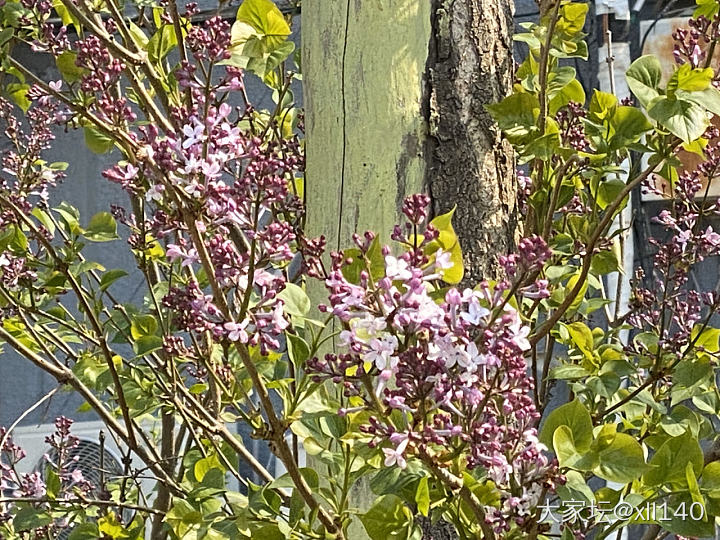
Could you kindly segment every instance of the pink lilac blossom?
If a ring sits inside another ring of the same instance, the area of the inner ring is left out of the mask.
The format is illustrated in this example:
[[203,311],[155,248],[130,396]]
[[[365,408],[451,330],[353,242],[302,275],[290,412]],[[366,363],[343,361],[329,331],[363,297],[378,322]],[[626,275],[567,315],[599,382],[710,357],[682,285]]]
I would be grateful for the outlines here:
[[[701,322],[705,313],[714,312],[720,307],[716,294],[700,292],[687,285],[690,277],[689,269],[706,258],[720,254],[720,236],[705,220],[718,214],[717,202],[706,201],[702,194],[702,177],[712,178],[720,168],[720,131],[712,127],[706,134],[710,139],[708,146],[707,159],[694,170],[682,173],[675,185],[671,208],[662,210],[653,220],[665,230],[666,239],[649,238],[649,244],[656,248],[651,274],[646,276],[642,268],[636,271],[627,322],[641,332],[662,330],[657,347],[648,348],[641,341],[633,340],[626,348],[631,354],[664,357],[684,357],[686,348],[692,339],[693,329]],[[655,180],[644,185],[648,191],[657,189]]]
[[[55,431],[44,440],[50,449],[44,456],[44,466],[54,471],[60,479],[60,492],[53,495],[58,501],[89,496],[96,488],[85,479],[81,472],[75,465],[77,458],[71,458],[71,452],[79,445],[79,439],[70,432],[73,421],[65,417],[60,417],[55,420]],[[47,489],[43,472],[37,471],[26,473],[18,473],[18,465],[27,455],[7,434],[4,428],[0,427],[0,439],[4,443],[0,450],[0,492],[15,498],[28,498],[41,499],[47,495]],[[43,536],[50,536],[66,527],[66,522],[59,518],[42,528]],[[13,503],[0,504],[0,522],[12,518]]]
[[[384,275],[371,278],[368,272],[361,272],[358,283],[350,282],[343,270],[351,262],[340,254],[333,254],[333,267],[326,280],[331,304],[320,308],[335,315],[344,323],[339,341],[346,351],[308,362],[316,380],[330,379],[343,386],[348,397],[363,400],[373,416],[361,429],[372,437],[371,445],[381,445],[386,466],[405,467],[410,459],[432,456],[439,458],[454,448],[465,447],[468,469],[483,467],[512,505],[506,505],[499,515],[492,514],[493,525],[503,529],[510,519],[520,519],[524,509],[536,503],[541,489],[553,485],[555,470],[537,436],[536,428],[539,418],[532,397],[532,379],[528,377],[524,354],[530,347],[527,327],[513,308],[505,304],[502,292],[510,287],[509,282],[493,287],[483,281],[475,290],[448,289],[443,298],[432,297],[438,281],[438,257],[423,251],[426,241],[415,247],[406,241],[409,251],[395,257],[387,248],[383,248]],[[542,240],[534,237],[521,241],[520,252],[513,263],[534,269],[550,255]],[[415,226],[427,216],[414,199],[403,205],[411,224]],[[356,244],[367,254],[371,243],[356,237]],[[402,421],[390,420],[389,410],[403,411]],[[534,291],[547,290],[546,281],[535,284]],[[340,414],[350,414],[358,409],[343,409]]]

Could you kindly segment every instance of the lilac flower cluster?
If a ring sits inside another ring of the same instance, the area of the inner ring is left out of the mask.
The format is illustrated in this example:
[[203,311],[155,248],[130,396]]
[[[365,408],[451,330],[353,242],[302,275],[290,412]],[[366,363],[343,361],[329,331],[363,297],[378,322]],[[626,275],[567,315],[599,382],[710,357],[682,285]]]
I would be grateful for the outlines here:
[[[50,166],[42,159],[44,151],[48,149],[54,138],[50,127],[55,123],[58,110],[56,105],[44,102],[44,97],[38,95],[38,100],[44,103],[43,107],[34,107],[26,114],[26,129],[17,118],[13,106],[5,98],[0,98],[0,121],[5,137],[11,144],[2,152],[1,163],[3,173],[0,177],[0,196],[22,211],[29,214],[35,205],[45,209],[49,196],[49,189],[63,179],[65,175],[60,168]],[[26,249],[20,250],[5,249],[0,255],[0,285],[8,292],[24,288],[36,279],[35,271],[28,265]],[[16,213],[4,204],[0,214],[0,228],[6,231],[9,226],[18,226]],[[43,228],[41,233],[50,238],[50,232]]]
[[[523,353],[529,350],[528,331],[516,310],[506,303],[504,293],[511,285],[504,281],[493,287],[484,282],[474,289],[451,289],[439,296],[441,277],[449,262],[442,249],[432,248],[433,230],[416,246],[405,238],[406,252],[396,258],[387,247],[383,248],[384,276],[371,276],[367,270],[361,273],[359,283],[350,282],[342,271],[350,261],[335,253],[333,267],[326,281],[331,304],[320,308],[335,315],[344,324],[339,343],[347,352],[312,360],[308,365],[316,380],[330,379],[341,385],[352,406],[339,411],[346,416],[367,408],[372,412],[369,422],[360,428],[372,437],[370,445],[382,445],[386,465],[404,467],[411,458],[442,464],[461,452],[466,456],[468,469],[482,467],[503,493],[503,506],[499,511],[489,510],[488,521],[501,532],[511,519],[522,526],[543,489],[553,485],[555,469],[544,454],[545,447],[537,440],[536,426],[540,418],[532,398],[532,380],[528,375]],[[520,255],[511,257],[514,265],[532,267],[548,257],[547,247],[538,237],[522,241]],[[427,200],[419,197],[407,199],[403,207],[411,228],[418,227],[427,217]],[[366,258],[374,235],[356,238],[356,243]],[[547,284],[536,284],[538,290]]]
[[[45,439],[50,451],[44,455],[43,466],[53,470],[60,480],[60,492],[53,495],[56,500],[68,500],[90,494],[95,488],[83,476],[82,471],[73,464],[78,461],[78,456],[71,456],[73,450],[79,444],[79,440],[70,431],[73,421],[64,417],[58,417],[55,422],[55,432]],[[46,495],[48,490],[43,473],[37,470],[27,473],[20,473],[18,465],[26,456],[25,451],[13,441],[4,428],[0,428],[0,438],[3,442],[0,452],[0,495],[16,498],[25,498],[40,499],[37,505],[42,506],[42,500]],[[48,537],[67,526],[66,520],[58,519],[49,525],[35,531],[39,537]],[[12,504],[0,504],[0,523],[12,518]]]
[[589,145],[585,132],[583,119],[588,115],[582,104],[572,101],[566,106],[558,111],[555,118],[559,126],[561,139],[563,145],[568,146],[578,151],[584,151],[588,149]]
[[219,62],[230,58],[230,24],[224,21],[221,17],[217,16],[208,20],[204,26],[194,26],[190,31],[186,39],[186,42],[195,57],[197,61],[211,60],[213,62]]
[[211,107],[205,119],[189,116],[178,135],[161,137],[148,129],[146,152],[162,165],[163,177],[147,162],[141,168],[128,164],[116,166],[104,174],[109,178],[123,183],[129,191],[145,191],[145,198],[156,205],[163,214],[163,237],[175,239],[167,245],[166,257],[189,272],[201,262],[196,241],[184,228],[187,219],[163,192],[170,189],[184,200],[183,206],[192,208],[194,224],[200,234],[217,282],[229,295],[248,305],[244,298],[253,296],[252,309],[245,313],[247,319],[239,322],[225,321],[209,295],[201,290],[194,279],[190,278],[186,287],[174,287],[163,303],[174,310],[179,327],[196,332],[209,330],[217,337],[259,345],[264,350],[278,347],[277,337],[288,324],[283,314],[282,302],[276,296],[285,287],[286,277],[277,269],[292,260],[296,233],[292,224],[283,220],[282,215],[290,209],[302,210],[301,204],[289,190],[289,183],[302,166],[302,158],[297,143],[292,141],[268,146],[240,131],[229,117],[233,110],[225,104],[217,108]]
[[522,215],[526,215],[527,213],[529,203],[529,199],[532,194],[533,182],[532,178],[525,173],[526,172],[519,169],[516,171],[518,183],[518,193],[517,197],[518,201],[518,208]]
[[[716,138],[708,146],[707,159],[694,170],[682,173],[675,186],[671,209],[663,209],[654,221],[662,226],[668,236],[665,240],[650,239],[650,243],[657,248],[653,264],[653,274],[646,277],[640,268],[636,272],[628,322],[638,329],[658,333],[660,337],[658,349],[650,350],[640,342],[628,346],[637,354],[653,355],[674,354],[678,358],[684,357],[684,351],[690,342],[693,329],[707,311],[714,312],[720,305],[716,294],[699,292],[688,286],[689,269],[706,258],[720,254],[720,236],[711,225],[704,224],[703,217],[718,215],[717,201],[709,202],[702,196],[703,186],[701,179],[707,175],[713,176],[720,166],[720,149],[717,130],[712,130]],[[660,192],[654,180],[644,186],[647,191]]]
[[674,41],[673,54],[675,60],[677,64],[683,64],[688,63],[694,68],[703,67],[705,62],[707,53],[706,50],[710,44],[720,39],[720,17],[716,16],[711,20],[704,16],[696,18],[692,18],[688,20],[688,28],[678,28],[672,35]]
[[[278,295],[285,287],[286,277],[282,270],[294,256],[297,234],[295,224],[286,218],[303,214],[302,201],[292,192],[294,179],[304,166],[300,143],[294,138],[269,142],[239,128],[240,121],[251,119],[251,110],[237,111],[217,97],[223,92],[243,87],[241,70],[225,67],[226,76],[210,79],[213,64],[228,57],[230,42],[229,26],[221,18],[215,17],[191,29],[186,42],[197,63],[184,63],[177,73],[179,85],[192,93],[192,106],[172,108],[172,122],[176,130],[163,132],[155,125],[141,126],[129,135],[140,148],[136,161],[118,163],[103,173],[106,178],[120,185],[133,196],[145,198],[150,215],[142,225],[136,216],[117,213],[135,232],[129,240],[136,251],[147,247],[144,231],[151,231],[156,238],[166,240],[166,259],[186,277],[172,288],[161,303],[172,310],[176,326],[181,330],[196,333],[208,331],[218,340],[238,341],[259,347],[263,353],[279,347],[278,337],[289,324]],[[199,285],[196,275],[199,268],[211,273],[243,320],[228,320],[213,302],[213,295]],[[96,50],[103,79],[111,80],[117,66]],[[196,66],[203,62],[205,81],[196,72]],[[97,75],[87,73],[88,82],[98,82]],[[121,117],[116,100],[113,121]],[[83,47],[88,48],[94,45],[88,36]],[[168,344],[167,350],[174,351],[177,344]],[[108,104],[104,118],[110,113]]]
[[68,497],[78,493],[86,494],[93,490],[94,486],[85,479],[81,470],[74,465],[79,459],[79,455],[73,455],[73,450],[78,447],[80,440],[70,432],[73,423],[71,419],[62,416],[55,419],[55,431],[44,440],[51,450],[44,455],[45,465],[55,470]]

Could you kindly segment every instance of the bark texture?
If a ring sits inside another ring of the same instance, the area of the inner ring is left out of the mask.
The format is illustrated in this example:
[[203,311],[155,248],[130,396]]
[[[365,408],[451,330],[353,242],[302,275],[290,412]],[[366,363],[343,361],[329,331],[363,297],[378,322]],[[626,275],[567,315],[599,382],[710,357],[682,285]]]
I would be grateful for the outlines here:
[[[512,80],[512,0],[304,0],[302,7],[303,49],[303,94],[306,112],[306,167],[307,227],[310,235],[326,235],[330,249],[350,248],[352,234],[374,229],[386,244],[393,225],[403,220],[400,210],[404,196],[424,190],[431,195],[436,216],[457,206],[454,222],[464,253],[467,285],[474,285],[479,279],[497,277],[496,257],[513,249],[517,226],[514,160],[511,148],[501,138],[483,106],[498,101],[508,93]],[[433,524],[419,517],[425,540],[447,540],[457,537],[451,525],[442,522]],[[352,505],[367,509],[376,498],[362,481],[351,490]],[[316,303],[323,303],[328,296],[321,284],[310,285],[309,291]],[[353,540],[367,538],[360,525],[348,533]]]
[[517,235],[516,188],[513,151],[508,142],[501,138],[484,106],[499,101],[510,92],[513,73],[512,41],[514,0],[432,0],[432,32],[427,65],[427,111],[429,126],[427,182],[436,214],[445,213],[457,204],[454,221],[465,257],[467,284],[474,284],[482,278],[497,278],[496,256],[512,250]]

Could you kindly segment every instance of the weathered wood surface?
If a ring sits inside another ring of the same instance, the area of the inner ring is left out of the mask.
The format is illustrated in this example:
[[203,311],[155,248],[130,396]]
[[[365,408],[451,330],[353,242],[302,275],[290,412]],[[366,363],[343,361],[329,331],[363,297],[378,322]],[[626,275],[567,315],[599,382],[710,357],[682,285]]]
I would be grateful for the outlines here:
[[508,92],[512,78],[512,0],[333,0],[306,0],[303,5],[303,45],[304,97],[306,102],[308,214],[310,232],[325,234],[332,249],[348,247],[352,233],[372,229],[386,238],[397,219],[400,202],[405,195],[424,190],[432,196],[434,213],[444,213],[457,204],[455,221],[465,256],[468,282],[495,276],[495,256],[511,250],[517,230],[515,201],[514,162],[510,146],[500,138],[483,106],[497,101]]
[[[404,196],[421,191],[431,194],[434,213],[442,213],[457,205],[455,224],[465,256],[468,284],[482,277],[495,277],[495,256],[510,250],[516,235],[514,161],[510,147],[502,141],[483,107],[502,98],[512,82],[512,0],[304,0],[302,7],[303,90],[306,113],[306,185],[309,235],[325,234],[331,251],[350,247],[352,234],[371,229],[387,241],[394,224],[400,220],[400,206]],[[353,495],[353,504],[363,506],[370,499],[368,488],[360,485]],[[425,538],[445,539],[451,537],[444,528],[424,527]],[[310,292],[316,301],[323,301],[324,293],[318,284]],[[362,526],[349,532],[352,539],[365,538]]]
[[398,206],[405,195],[423,190],[425,178],[424,142],[427,138],[427,123],[423,113],[424,77],[430,32],[430,3],[412,0],[305,0],[302,13],[304,98],[306,107],[308,220],[311,232],[326,234],[329,247],[336,249],[348,246],[352,233],[370,228],[381,233],[386,240],[398,218]]
[[[306,188],[308,212],[308,230],[311,235],[325,234],[331,251],[350,247],[352,233],[371,229],[380,233],[383,240],[387,242],[392,226],[399,221],[399,206],[405,195],[425,190],[425,158],[421,145],[427,138],[427,124],[423,110],[425,64],[431,28],[429,2],[413,0],[304,0],[302,14],[303,93],[306,111]],[[352,501],[355,506],[368,508],[372,498],[369,487],[364,482],[353,490]],[[360,524],[351,528],[349,538],[358,539],[367,538]],[[310,290],[315,299],[323,299],[322,286]]]

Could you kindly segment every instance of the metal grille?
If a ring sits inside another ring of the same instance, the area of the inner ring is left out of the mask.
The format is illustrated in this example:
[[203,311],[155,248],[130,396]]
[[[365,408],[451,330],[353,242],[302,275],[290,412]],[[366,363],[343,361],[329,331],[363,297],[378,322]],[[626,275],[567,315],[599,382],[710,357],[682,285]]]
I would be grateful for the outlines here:
[[[119,460],[105,448],[103,452],[103,460],[101,460],[101,446],[97,442],[81,439],[76,447],[68,452],[66,464],[66,470],[71,473],[79,469],[87,480],[94,488],[90,495],[97,498],[102,481],[107,482],[114,480],[123,475],[123,468]],[[35,468],[44,475],[48,460],[52,463],[57,462],[58,455],[56,449],[51,449],[46,458],[42,458]],[[71,527],[59,533],[56,540],[66,540],[72,531]],[[127,522],[132,519],[132,515],[122,515]]]

